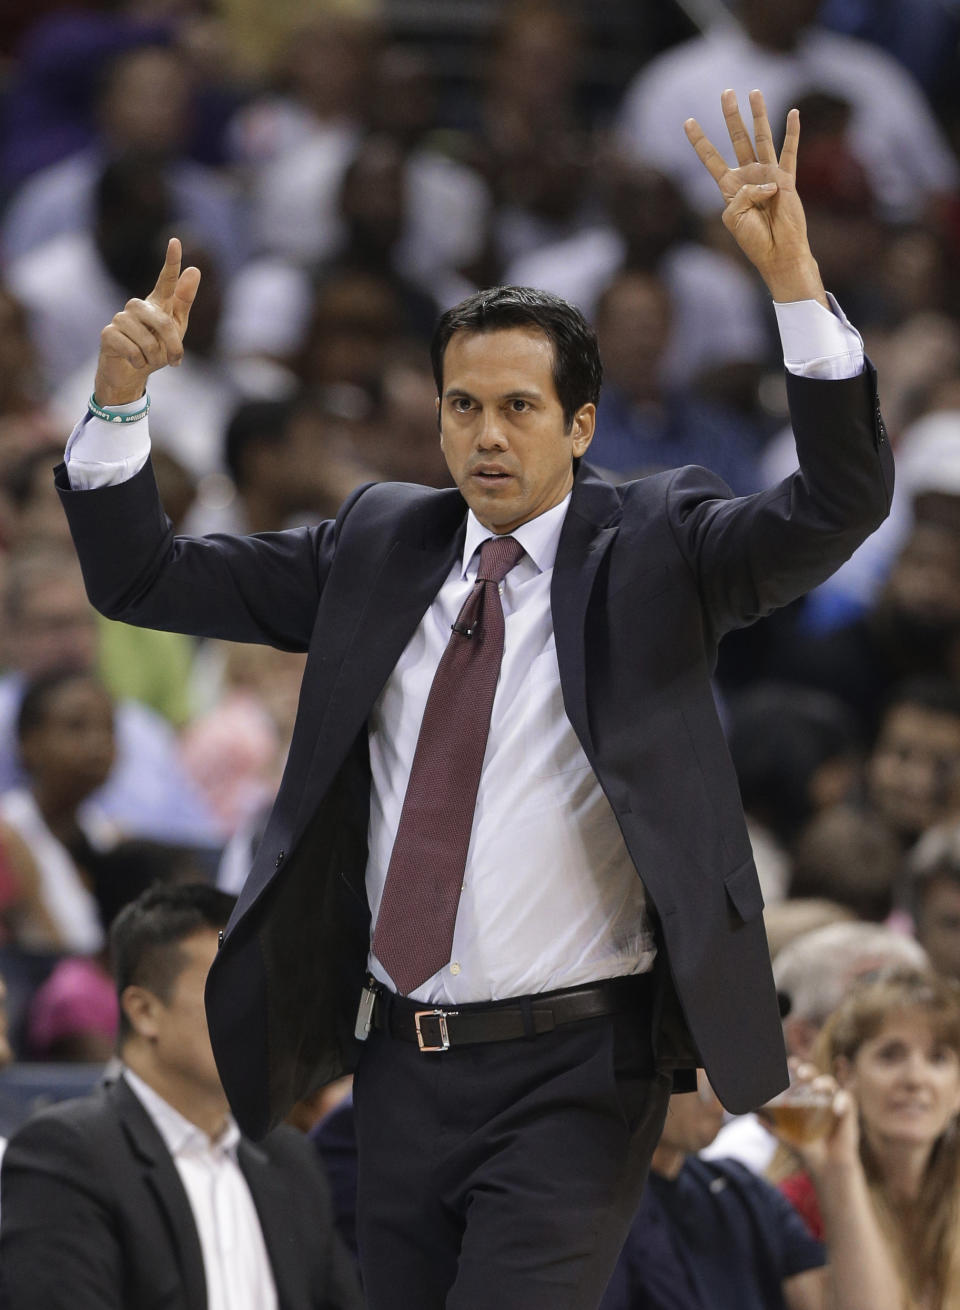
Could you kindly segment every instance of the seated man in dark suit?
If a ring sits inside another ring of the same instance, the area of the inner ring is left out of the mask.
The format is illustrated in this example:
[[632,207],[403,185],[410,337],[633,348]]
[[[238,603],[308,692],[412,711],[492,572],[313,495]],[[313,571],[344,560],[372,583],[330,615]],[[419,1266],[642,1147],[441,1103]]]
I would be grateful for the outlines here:
[[2,1172],[3,1222],[0,1257],[5,1310],[248,1310],[359,1310],[362,1301],[350,1260],[333,1228],[329,1190],[306,1142],[292,1129],[282,1125],[256,1146],[242,1138],[233,1122],[212,1055],[204,1012],[202,988],[234,898],[200,884],[151,888],[121,912],[111,930],[111,946],[121,1008],[122,1077],[85,1098],[59,1104],[34,1117],[10,1140]]

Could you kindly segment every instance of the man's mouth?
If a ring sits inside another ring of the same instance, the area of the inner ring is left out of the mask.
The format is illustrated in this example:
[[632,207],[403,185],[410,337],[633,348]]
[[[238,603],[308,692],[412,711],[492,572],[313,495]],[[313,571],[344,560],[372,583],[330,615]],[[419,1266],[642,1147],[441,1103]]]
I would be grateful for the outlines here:
[[508,481],[512,475],[501,469],[491,468],[477,468],[472,471],[471,477],[484,484],[491,485],[496,485]]

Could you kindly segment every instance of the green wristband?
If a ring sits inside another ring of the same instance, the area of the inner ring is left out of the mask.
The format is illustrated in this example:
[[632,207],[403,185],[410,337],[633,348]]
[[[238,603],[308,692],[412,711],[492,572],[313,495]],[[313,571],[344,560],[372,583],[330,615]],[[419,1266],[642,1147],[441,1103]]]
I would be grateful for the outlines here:
[[138,422],[146,417],[150,407],[150,395],[145,396],[145,405],[139,410],[129,414],[118,414],[102,407],[97,402],[92,394],[87,404],[91,414],[104,421],[111,423],[126,424]]

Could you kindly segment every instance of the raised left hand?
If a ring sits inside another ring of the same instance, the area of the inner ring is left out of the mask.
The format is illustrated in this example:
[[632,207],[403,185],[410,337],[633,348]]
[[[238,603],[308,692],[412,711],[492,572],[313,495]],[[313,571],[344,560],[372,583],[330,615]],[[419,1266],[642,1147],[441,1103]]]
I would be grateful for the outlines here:
[[761,91],[750,92],[754,134],[752,140],[742,118],[735,93],[727,89],[721,96],[722,109],[738,166],[731,168],[694,118],[686,120],[684,130],[699,158],[715,180],[726,204],[722,220],[744,253],[757,268],[777,302],[817,298],[826,307],[827,299],[815,260],[809,247],[804,211],[795,186],[800,126],[798,110],[792,108],[787,116],[785,141],[778,159]]

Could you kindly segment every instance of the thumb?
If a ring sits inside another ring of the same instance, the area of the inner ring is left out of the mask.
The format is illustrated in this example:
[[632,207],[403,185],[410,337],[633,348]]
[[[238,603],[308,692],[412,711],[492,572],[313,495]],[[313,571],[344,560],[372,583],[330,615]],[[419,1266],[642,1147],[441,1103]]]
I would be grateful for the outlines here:
[[751,209],[766,207],[779,189],[778,183],[774,182],[743,184],[729,201],[724,215],[725,219],[729,216],[735,220]]

